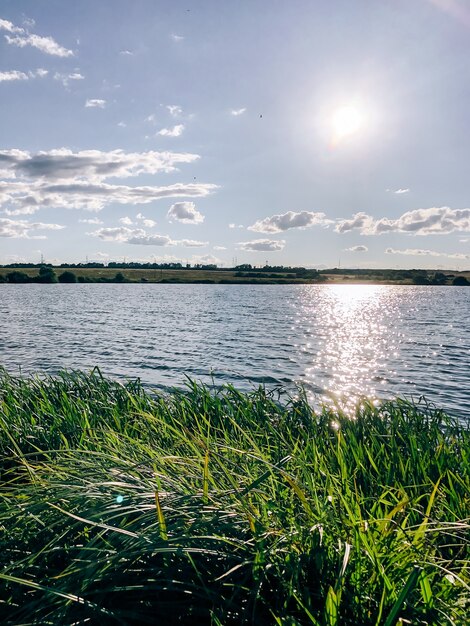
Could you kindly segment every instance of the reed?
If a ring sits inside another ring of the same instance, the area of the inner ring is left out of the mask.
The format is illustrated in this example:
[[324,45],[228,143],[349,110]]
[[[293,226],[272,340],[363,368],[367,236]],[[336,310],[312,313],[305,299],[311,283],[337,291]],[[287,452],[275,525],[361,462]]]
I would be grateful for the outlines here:
[[0,373],[0,560],[0,612],[4,624],[231,624],[326,625],[466,624],[470,610],[469,542],[470,518],[470,437],[468,427],[422,401],[414,404],[401,400],[360,407],[354,420],[330,408],[314,411],[301,391],[296,398],[260,389],[244,394],[229,386],[218,391],[190,382],[185,392],[147,393],[137,381],[122,385],[102,377],[98,369],[88,374],[66,371],[54,377],[16,378]]

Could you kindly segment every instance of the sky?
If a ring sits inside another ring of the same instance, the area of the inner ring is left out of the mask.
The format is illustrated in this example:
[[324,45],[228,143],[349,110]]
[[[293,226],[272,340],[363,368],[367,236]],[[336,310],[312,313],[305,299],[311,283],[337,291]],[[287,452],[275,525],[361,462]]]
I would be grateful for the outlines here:
[[225,267],[243,263],[315,267],[470,268],[470,2],[464,0],[186,0],[81,0],[73,3],[60,0],[1,0],[0,13],[0,263],[115,261],[214,263]]

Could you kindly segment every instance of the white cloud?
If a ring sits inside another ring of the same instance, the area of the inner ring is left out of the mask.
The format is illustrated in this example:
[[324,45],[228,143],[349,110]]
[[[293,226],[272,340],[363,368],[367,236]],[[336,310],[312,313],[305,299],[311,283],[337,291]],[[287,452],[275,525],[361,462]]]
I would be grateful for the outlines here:
[[60,230],[66,227],[56,224],[36,222],[29,222],[25,220],[13,220],[6,218],[0,218],[0,237],[34,239],[42,239],[46,237],[42,235],[37,236],[30,233],[34,233],[39,230]]
[[358,229],[362,235],[378,235],[388,232],[394,232],[418,235],[447,234],[456,231],[470,231],[470,209],[452,209],[448,207],[432,207],[434,208],[412,210],[405,213],[396,219],[384,218],[376,219],[362,212],[355,214],[351,220],[339,220],[335,228],[336,232],[343,233]]
[[0,30],[3,30],[12,33],[25,33],[24,29],[20,27],[16,27],[13,23],[7,20],[1,19],[0,20]]
[[213,249],[219,251],[225,250],[228,249],[224,246],[216,246],[218,245],[214,246],[213,245]]
[[239,224],[238,225],[234,223],[231,223],[227,226],[231,229],[237,229],[235,228],[242,229],[245,227],[243,225]]
[[163,128],[159,131],[158,131],[157,135],[169,137],[179,137],[183,133],[185,126],[182,124],[178,124],[170,128]]
[[147,245],[162,246],[175,245],[169,236],[165,235],[153,234],[136,234],[128,239],[127,243],[131,244],[140,245]]
[[363,245],[356,245],[358,246],[353,246],[349,248],[346,248],[345,251],[357,253],[358,252],[367,252],[368,250],[369,249],[365,246]]
[[98,218],[89,218],[85,219],[78,219],[79,223],[92,224],[98,225],[103,224],[103,221]]
[[70,86],[69,85],[70,81],[75,81],[84,80],[85,77],[79,72],[74,72],[66,74],[58,72],[54,73],[54,80],[59,81],[66,87]]
[[162,198],[192,198],[205,197],[217,189],[217,185],[198,183],[178,183],[167,186],[135,186],[108,184],[105,179],[133,177],[142,174],[152,174],[175,171],[178,163],[190,163],[199,158],[198,155],[186,153],[160,152],[126,153],[121,150],[106,152],[91,150],[74,153],[66,148],[33,154],[17,149],[0,151],[0,208],[8,215],[24,215],[31,214],[42,208],[59,208],[82,209],[99,211],[105,206],[112,203],[127,205],[147,204]]
[[125,226],[120,227],[110,228],[102,228],[92,232],[88,233],[105,241],[111,241],[123,243],[128,243],[144,245],[153,245],[162,246],[171,245],[172,241],[170,237],[166,235],[160,235],[156,234],[152,235],[147,234],[143,229],[131,229]]
[[400,188],[396,190],[394,190],[395,195],[396,194],[405,194],[410,192],[410,189],[408,188]]
[[208,254],[200,256],[198,255],[193,255],[191,259],[191,263],[194,265],[195,264],[210,265],[208,264],[218,265],[222,262],[220,259],[212,255]]
[[167,219],[170,221],[175,220],[187,224],[201,224],[204,220],[204,216],[198,211],[197,211],[193,202],[178,202],[171,206],[167,214]]
[[259,220],[252,225],[248,227],[248,230],[266,233],[274,233],[283,232],[291,229],[298,228],[302,229],[316,225],[328,225],[332,221],[327,219],[324,213],[305,211],[297,212],[289,211],[288,213],[276,215]]
[[171,36],[172,40],[176,42],[180,42],[180,41],[184,40],[184,36],[183,36],[176,34],[173,33],[169,36]]
[[144,226],[148,228],[152,228],[156,226],[157,224],[158,223],[153,220],[145,217],[142,213],[138,213],[136,216],[136,220],[139,220],[142,224]]
[[237,109],[233,109],[230,111],[231,115],[237,117],[244,114],[246,111],[247,110],[246,107],[242,107],[244,108]]
[[246,251],[278,251],[282,250],[285,246],[285,240],[279,240],[259,239],[245,242],[240,242],[238,245],[239,248]]
[[27,34],[23,35],[19,35],[12,37],[8,35],[5,35],[5,39],[9,44],[21,47],[31,46],[46,54],[61,57],[67,57],[74,56],[73,51],[61,46],[51,37],[44,37],[33,34]]
[[133,56],[134,53],[132,51],[125,49],[120,51],[119,54],[123,56]]
[[409,249],[399,250],[391,248],[387,248],[385,251],[386,254],[400,255],[411,256],[422,256],[443,257],[453,259],[470,259],[470,254],[456,253],[444,253],[436,251],[425,249]]
[[140,228],[131,229],[125,226],[110,228],[102,228],[88,234],[92,236],[97,237],[104,241],[113,241],[119,243],[123,243],[139,245],[168,246],[197,247],[203,247],[209,244],[206,242],[186,239],[178,240],[174,240],[167,235],[148,233],[144,230]]
[[0,72],[0,82],[6,82],[22,80],[28,80],[30,77],[26,73],[16,70],[10,70],[8,71]]
[[119,219],[119,222],[124,225],[132,225],[133,223],[133,221],[127,216],[124,217]]
[[358,212],[350,219],[343,219],[338,221],[335,227],[335,231],[341,233],[348,232],[354,230],[359,230],[362,232],[369,228],[373,222],[373,218],[363,212]]
[[176,240],[174,241],[175,245],[179,245],[185,247],[204,247],[208,245],[208,242],[199,241],[197,240],[183,239],[181,240]]
[[106,100],[102,99],[87,99],[85,104],[85,108],[105,108],[106,104]]
[[[5,34],[6,41],[10,44],[21,48],[28,46],[34,47],[44,53],[55,56],[64,57],[74,56],[74,52],[60,45],[50,36],[40,36],[35,34],[31,34],[24,28],[16,26],[8,20],[0,19],[0,29],[17,36],[12,37]],[[32,28],[35,24],[34,20],[30,19],[24,19],[24,25]]]
[[114,203],[126,205],[132,205],[147,204],[163,198],[180,197],[204,197],[216,189],[216,185],[206,184],[178,184],[159,187],[149,186],[133,187],[122,185],[111,185],[104,183],[92,183],[75,182],[71,183],[53,184],[33,183],[28,186],[23,185],[23,193],[10,182],[11,189],[4,187],[7,192],[0,195],[0,203],[12,207],[4,209],[6,214],[10,215],[31,214],[42,208],[85,209],[83,210],[99,211],[109,204]]
[[0,82],[8,82],[22,80],[27,80],[32,79],[38,77],[42,78],[48,75],[48,71],[42,68],[38,68],[37,70],[31,70],[27,73],[20,71],[16,70],[12,70],[0,72]]
[[123,128],[127,127],[127,124],[125,122],[121,121],[117,123],[117,126]]
[[156,119],[156,118],[155,114],[149,114],[145,119],[145,121],[154,124]]
[[0,150],[0,169],[2,176],[14,178],[24,177],[54,180],[88,180],[96,182],[115,177],[123,178],[145,174],[168,173],[177,170],[176,165],[182,163],[191,163],[199,159],[199,155],[188,153],[181,153],[166,151],[161,152],[153,151],[134,153],[127,153],[122,150],[104,152],[97,150],[87,150],[74,152],[66,148],[52,150],[33,153],[16,149],[6,150]]
[[208,185],[175,185],[164,187],[134,187],[109,185],[102,183],[94,185],[79,184],[47,185],[37,185],[25,194],[9,195],[5,193],[4,203],[11,207],[3,209],[7,215],[22,215],[33,214],[41,208],[52,208],[81,209],[93,211],[98,211],[111,203],[130,205],[148,204],[159,199],[178,196],[204,196],[211,192],[214,186]]
[[166,107],[168,110],[171,116],[176,118],[180,116],[181,116],[183,111],[181,107],[177,105],[167,105]]

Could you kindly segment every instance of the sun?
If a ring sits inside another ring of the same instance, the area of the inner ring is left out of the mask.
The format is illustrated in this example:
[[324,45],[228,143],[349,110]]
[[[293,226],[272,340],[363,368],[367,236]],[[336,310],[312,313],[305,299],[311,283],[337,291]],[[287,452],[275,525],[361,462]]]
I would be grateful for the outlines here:
[[357,105],[349,104],[351,105],[344,105],[334,110],[331,119],[331,125],[333,137],[333,143],[336,144],[341,142],[346,139],[355,135],[362,131],[365,125],[366,119],[364,111]]

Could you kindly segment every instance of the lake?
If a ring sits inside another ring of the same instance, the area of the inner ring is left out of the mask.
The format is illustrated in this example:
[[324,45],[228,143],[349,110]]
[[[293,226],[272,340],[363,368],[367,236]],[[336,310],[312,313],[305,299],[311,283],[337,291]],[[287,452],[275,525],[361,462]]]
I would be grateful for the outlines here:
[[12,374],[38,372],[54,373],[63,368],[88,370],[97,365],[104,374],[120,379],[138,377],[149,387],[166,388],[184,385],[187,376],[217,386],[228,382],[243,390],[262,384],[270,388],[282,386],[293,392],[299,382],[316,401],[341,402],[348,411],[359,398],[425,397],[456,416],[468,417],[470,405],[469,365],[470,361],[470,289],[465,287],[429,287],[370,285],[182,285],[108,284],[4,285],[0,286],[0,319],[2,326],[0,345],[0,363]]

